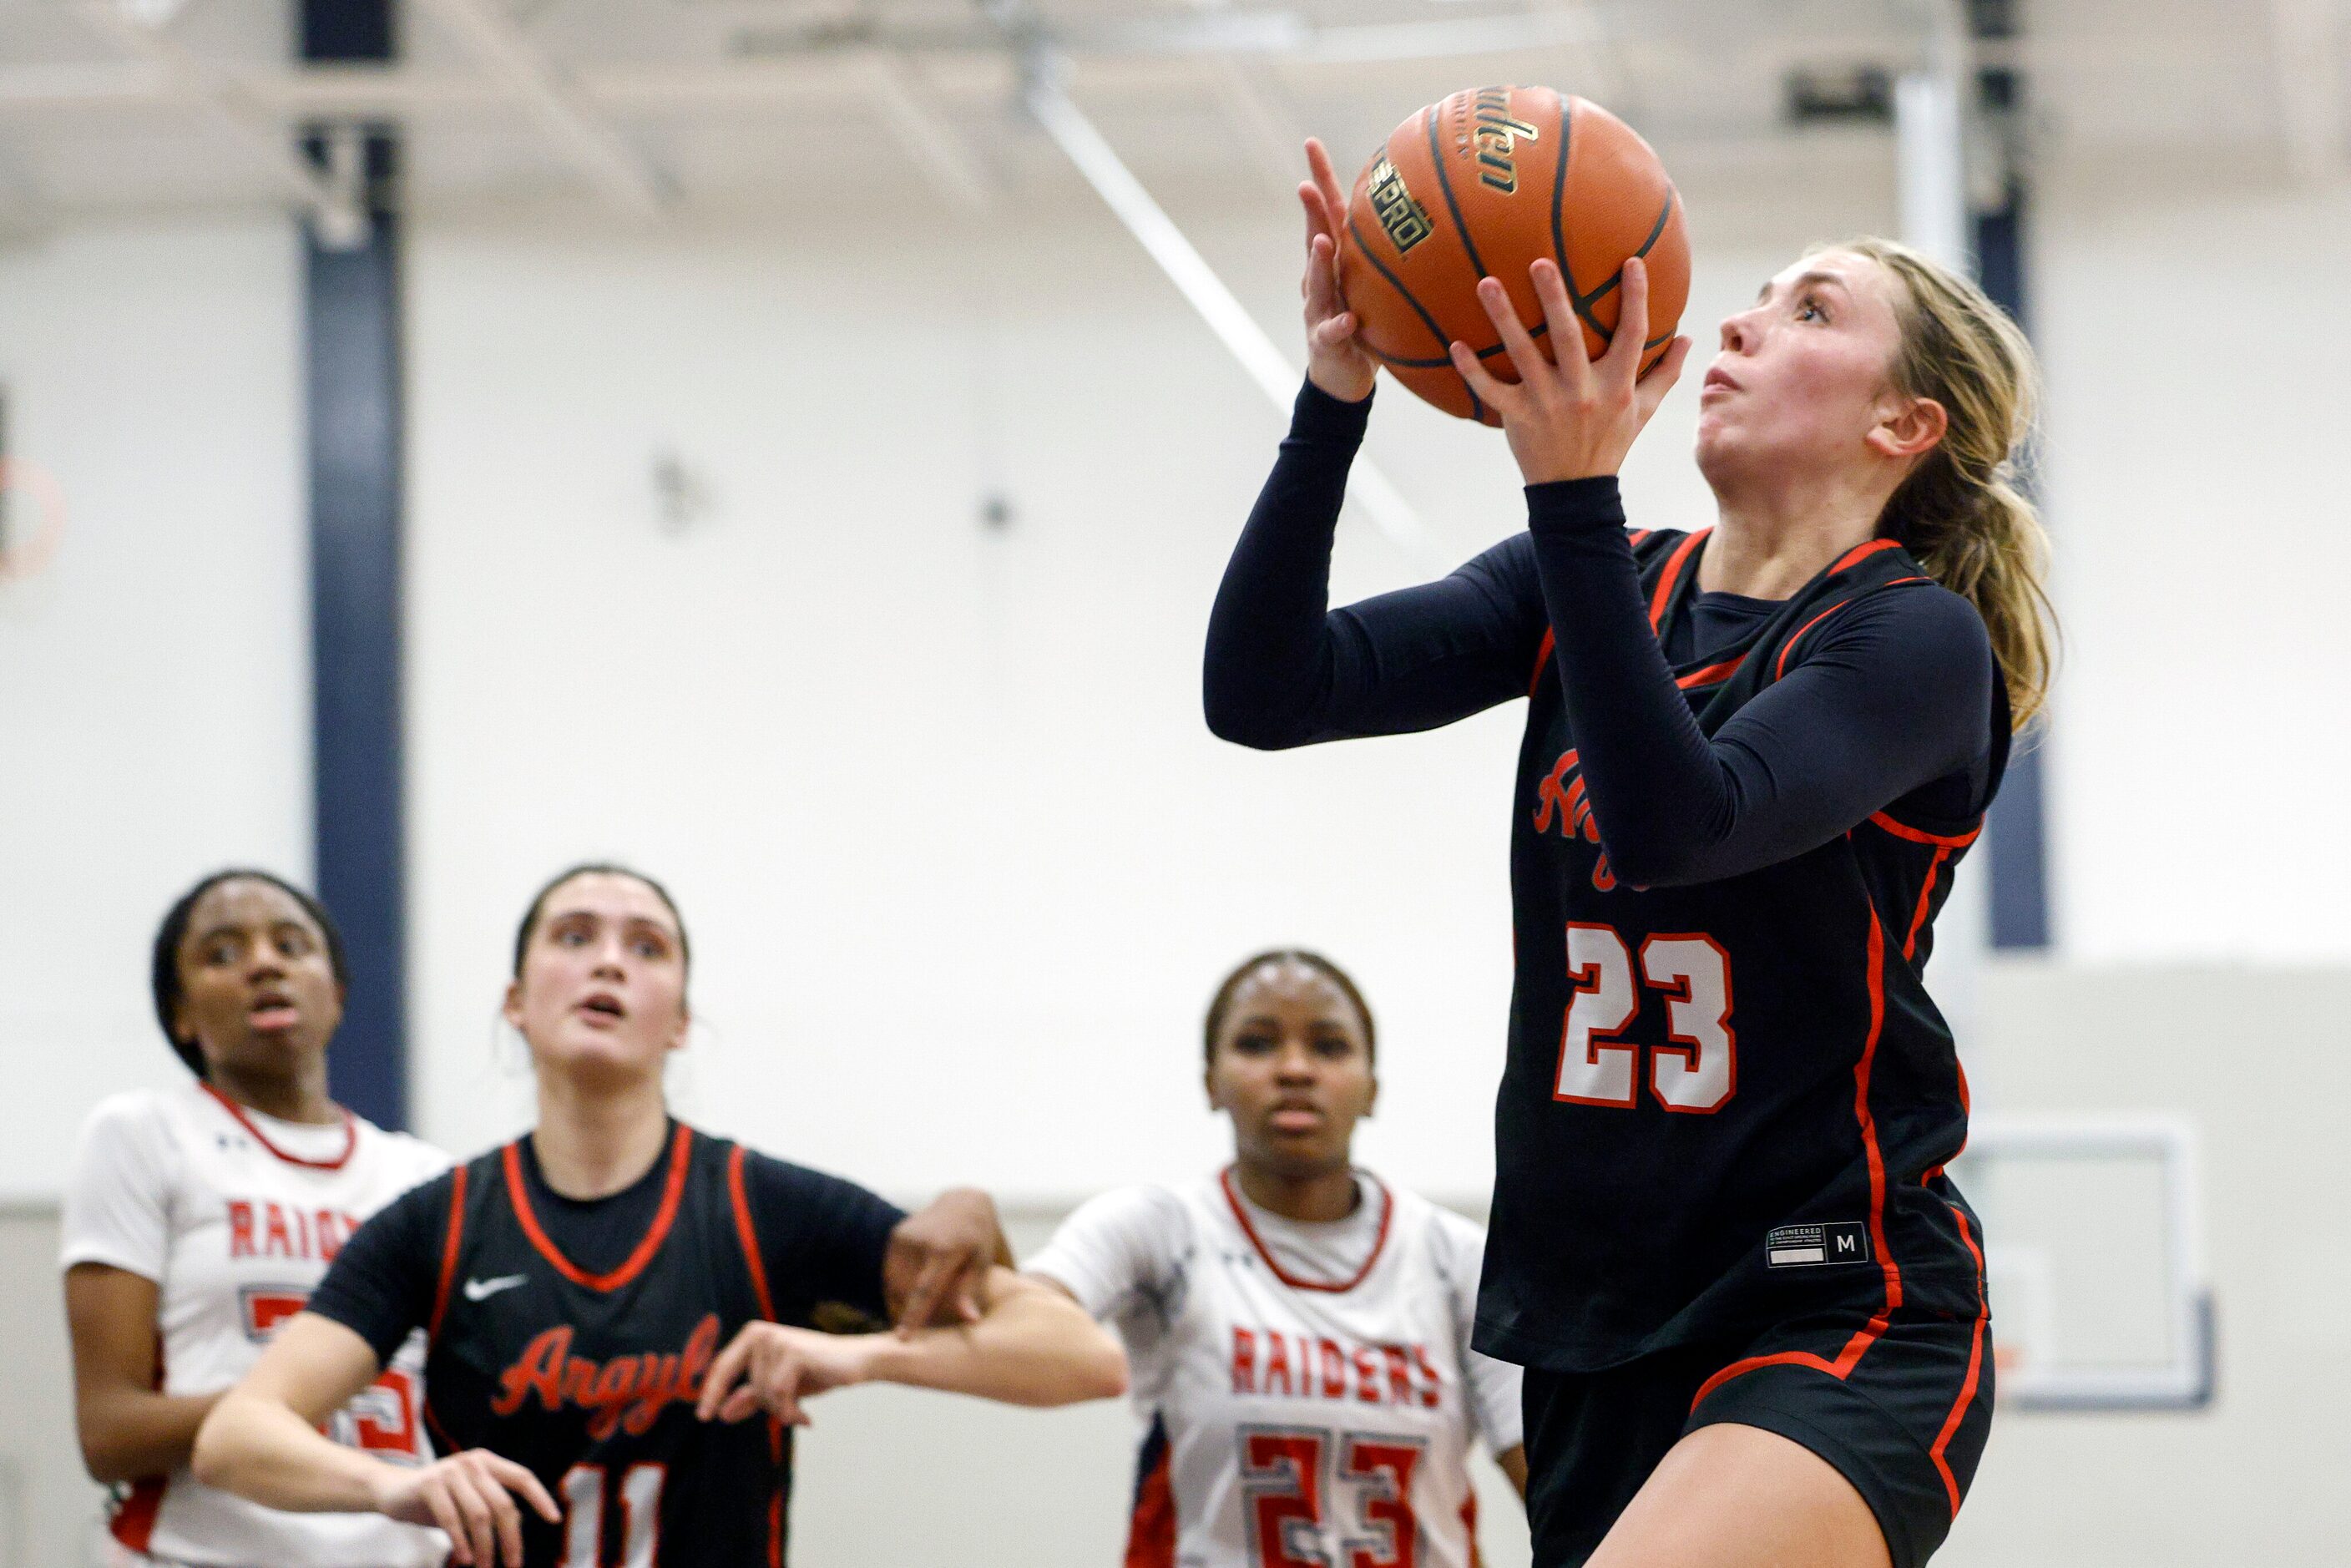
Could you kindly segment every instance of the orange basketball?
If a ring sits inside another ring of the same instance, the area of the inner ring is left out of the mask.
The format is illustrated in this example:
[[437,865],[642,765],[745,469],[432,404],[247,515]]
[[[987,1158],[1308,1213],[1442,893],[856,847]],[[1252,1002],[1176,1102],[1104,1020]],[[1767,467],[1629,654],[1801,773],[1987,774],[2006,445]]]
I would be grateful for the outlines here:
[[1678,194],[1648,143],[1605,110],[1547,88],[1496,87],[1461,91],[1413,115],[1397,128],[1357,179],[1338,259],[1340,288],[1361,324],[1357,340],[1405,386],[1449,413],[1500,423],[1450,365],[1447,348],[1456,339],[1473,346],[1499,380],[1518,379],[1474,290],[1482,276],[1498,277],[1547,358],[1552,353],[1528,266],[1543,256],[1558,263],[1583,327],[1587,353],[1602,353],[1617,319],[1620,269],[1627,257],[1643,257],[1651,279],[1646,371],[1671,341],[1688,294],[1689,252]]

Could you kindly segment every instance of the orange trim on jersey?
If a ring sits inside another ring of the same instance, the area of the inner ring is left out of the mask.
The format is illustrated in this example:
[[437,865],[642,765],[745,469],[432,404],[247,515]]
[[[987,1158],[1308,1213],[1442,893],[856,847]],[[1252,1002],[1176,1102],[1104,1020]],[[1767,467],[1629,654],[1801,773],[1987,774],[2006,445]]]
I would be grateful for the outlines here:
[[[1783,644],[1775,664],[1772,677],[1775,681],[1783,676],[1789,657],[1797,644],[1815,625],[1865,595],[1857,594],[1838,601],[1808,621]],[[1909,577],[1896,580],[1878,585],[1880,589],[1907,584],[1928,582],[1932,580],[1923,577]],[[1894,541],[1878,541],[1876,547],[1864,547],[1864,554],[1870,549],[1890,545]],[[1841,561],[1832,571],[1843,569]]]
[[1894,835],[1914,842],[1941,846],[1947,849],[1961,849],[1970,846],[1983,831],[1981,823],[1966,833],[1959,835],[1938,835],[1903,823],[1883,811],[1872,812],[1868,820],[1871,823]]
[[1335,1293],[1351,1291],[1369,1275],[1382,1256],[1391,1228],[1395,1206],[1393,1197],[1376,1176],[1363,1173],[1381,1195],[1384,1207],[1375,1240],[1370,1254],[1355,1275],[1343,1282],[1322,1282],[1297,1278],[1286,1272],[1269,1250],[1248,1217],[1245,1206],[1232,1180],[1232,1166],[1228,1166],[1219,1175],[1220,1183],[1238,1223],[1277,1280],[1293,1289]]
[[1727,1382],[1755,1370],[1772,1365],[1790,1364],[1805,1366],[1840,1379],[1844,1378],[1867,1345],[1884,1332],[1885,1322],[1883,1317],[1873,1317],[1864,1330],[1857,1332],[1835,1361],[1807,1352],[1784,1352],[1747,1358],[1732,1363],[1717,1372],[1702,1385],[1691,1403],[1690,1411],[1693,1415],[1704,1401]]
[[1833,576],[1846,570],[1862,559],[1881,550],[1896,547],[1898,541],[1892,538],[1873,539],[1853,549],[1831,565],[1826,574]]
[[1849,599],[1838,601],[1808,621],[1782,646],[1774,665],[1773,677],[1775,681],[1783,675],[1788,659],[1796,645],[1812,628],[1853,601]]
[[[737,1232],[762,1318],[772,1322],[777,1320],[743,1176],[746,1150],[738,1144],[730,1152],[727,1168],[727,1186]],[[778,1492],[771,1512],[769,1555],[770,1568],[782,1568],[781,1492]],[[783,1459],[783,1429],[781,1422],[770,1415],[766,1421],[772,1459],[780,1466]]]
[[304,1168],[331,1171],[341,1169],[355,1151],[358,1134],[356,1120],[348,1110],[339,1105],[335,1107],[341,1117],[346,1137],[343,1152],[330,1160],[318,1160],[302,1157],[290,1153],[276,1145],[247,1114],[246,1109],[222,1093],[209,1082],[200,1082],[199,1087],[225,1108],[247,1134],[270,1154],[282,1162]]
[[1141,1479],[1136,1489],[1122,1568],[1176,1568],[1177,1527],[1171,1473],[1172,1449],[1164,1443],[1152,1469]]
[[600,1291],[614,1291],[632,1281],[656,1256],[674,1219],[684,1191],[693,1138],[692,1129],[681,1124],[673,1141],[670,1168],[659,1209],[639,1245],[619,1267],[602,1275],[590,1275],[568,1260],[542,1229],[529,1202],[520,1155],[520,1141],[508,1144],[503,1153],[504,1171],[509,1199],[517,1219],[535,1249],[571,1283]]
[[745,1148],[737,1144],[730,1153],[727,1168],[727,1183],[737,1231],[746,1259],[753,1287],[763,1318],[773,1322],[777,1319],[744,1181]]
[[1970,1361],[1960,1393],[1929,1452],[1945,1486],[1954,1519],[1960,1506],[1961,1495],[1956,1478],[1945,1457],[1946,1448],[1961,1424],[1979,1386],[1989,1309],[1983,1283],[1984,1260],[1963,1212],[1952,1205],[1952,1212],[1977,1266],[1980,1306],[1973,1326]]
[[1690,534],[1669,554],[1653,592],[1649,609],[1649,619],[1653,632],[1659,628],[1678,578],[1688,559],[1711,531],[1710,528]]
[[1713,685],[1728,679],[1742,665],[1745,654],[1705,667],[1676,678],[1676,685],[1684,690],[1702,685]]
[[1855,1069],[1855,1109],[1870,1177],[1870,1233],[1886,1278],[1885,1305],[1860,1329],[1854,1333],[1834,1361],[1808,1352],[1784,1352],[1738,1360],[1717,1372],[1702,1385],[1690,1404],[1692,1413],[1723,1384],[1748,1372],[1775,1364],[1802,1365],[1844,1380],[1871,1344],[1887,1330],[1893,1312],[1902,1304],[1903,1291],[1898,1267],[1887,1251],[1884,1221],[1886,1182],[1884,1164],[1868,1101],[1869,1082],[1885,1017],[1884,986],[1885,935],[1873,905],[1867,943],[1868,1033]]
[[783,1519],[783,1495],[780,1490],[771,1497],[768,1511],[768,1568],[782,1568],[784,1531]]
[[467,1166],[461,1165],[454,1166],[450,1208],[439,1275],[434,1304],[427,1329],[428,1339],[438,1338],[457,1269],[463,1236],[464,1212],[467,1186]]
[[1459,1513],[1467,1534],[1468,1568],[1482,1568],[1483,1560],[1479,1548],[1477,1530],[1478,1497],[1472,1490],[1465,1498]]
[[1949,846],[1938,846],[1932,856],[1903,946],[1903,956],[1907,961],[1914,957],[1917,941],[1929,915],[1932,895],[1941,868],[1952,852]]
[[1873,904],[1867,940],[1866,976],[1870,1021],[1865,1048],[1855,1068],[1855,1113],[1865,1147],[1870,1180],[1870,1224],[1872,1236],[1886,1279],[1885,1316],[1902,1305],[1903,1289],[1898,1267],[1887,1250],[1885,1229],[1886,1171],[1869,1102],[1870,1079],[1885,1019],[1885,932]]

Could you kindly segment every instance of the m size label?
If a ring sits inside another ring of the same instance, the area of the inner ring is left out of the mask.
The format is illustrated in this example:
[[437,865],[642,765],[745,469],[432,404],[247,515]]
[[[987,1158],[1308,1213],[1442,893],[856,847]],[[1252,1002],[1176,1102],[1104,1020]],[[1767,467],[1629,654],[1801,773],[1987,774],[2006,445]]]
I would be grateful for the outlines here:
[[1767,1266],[1780,1268],[1868,1262],[1871,1256],[1867,1228],[1863,1221],[1781,1227],[1769,1232],[1766,1240]]

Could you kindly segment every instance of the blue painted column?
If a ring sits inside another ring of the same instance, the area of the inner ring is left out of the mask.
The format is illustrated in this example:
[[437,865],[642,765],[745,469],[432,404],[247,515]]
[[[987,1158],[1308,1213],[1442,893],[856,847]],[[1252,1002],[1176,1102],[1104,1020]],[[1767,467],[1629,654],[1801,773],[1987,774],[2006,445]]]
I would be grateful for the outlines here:
[[[339,1101],[385,1127],[407,1124],[402,582],[403,408],[402,392],[400,226],[394,205],[398,148],[391,135],[371,131],[366,140],[368,233],[358,246],[330,249],[307,223],[303,237],[313,687],[313,800],[317,891],[343,930],[352,969],[343,1026],[329,1055],[330,1091]],[[298,15],[300,56],[304,62],[389,61],[394,49],[389,0],[303,0]]]
[[[1991,810],[1988,840],[1991,939],[1994,949],[2036,949],[2050,946],[2044,750],[2045,729],[2038,727],[2022,739]],[[2000,204],[1974,214],[1971,237],[1980,281],[1987,293],[2031,333],[2026,248],[2029,190],[2021,159],[2011,155]],[[2014,71],[1998,67],[1979,73],[1979,111],[2011,141],[2022,103],[2023,85]],[[1970,0],[1970,20],[1976,37],[2012,39],[2021,26],[2016,0]]]
[[[2045,948],[2051,944],[2047,870],[2044,727],[2038,727],[2022,737],[1991,810],[1989,837],[1991,942],[1995,949]],[[1977,214],[1973,225],[1981,281],[1987,292],[2030,330],[2024,289],[2023,235],[2025,193],[2021,180],[2011,180],[2002,208]]]

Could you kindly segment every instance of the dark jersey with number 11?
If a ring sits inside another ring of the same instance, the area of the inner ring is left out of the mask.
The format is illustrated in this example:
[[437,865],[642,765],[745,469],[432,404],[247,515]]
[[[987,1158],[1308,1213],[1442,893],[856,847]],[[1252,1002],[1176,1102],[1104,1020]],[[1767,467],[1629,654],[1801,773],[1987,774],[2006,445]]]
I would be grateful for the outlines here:
[[566,1511],[559,1528],[523,1509],[528,1568],[650,1568],[655,1563],[781,1564],[790,1479],[790,1433],[771,1420],[704,1424],[694,1413],[708,1366],[743,1324],[763,1319],[808,1324],[820,1315],[882,1313],[882,1261],[900,1211],[862,1189],[674,1124],[665,1154],[632,1189],[596,1201],[568,1200],[545,1186],[526,1137],[413,1191],[360,1230],[308,1305],[355,1330],[381,1353],[417,1324],[427,1328],[426,1409],[435,1440],[444,1450],[486,1448],[530,1468]]

